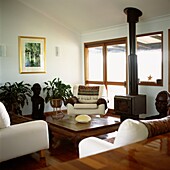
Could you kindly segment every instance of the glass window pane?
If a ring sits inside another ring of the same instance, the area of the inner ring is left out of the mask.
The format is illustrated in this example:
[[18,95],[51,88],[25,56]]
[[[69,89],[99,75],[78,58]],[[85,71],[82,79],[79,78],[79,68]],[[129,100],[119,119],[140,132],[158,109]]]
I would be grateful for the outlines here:
[[114,96],[117,95],[125,95],[127,90],[126,87],[123,86],[123,82],[126,81],[126,72],[127,50],[126,52],[127,46],[127,40],[126,38],[122,38],[120,39],[110,40],[106,41],[89,43],[85,43],[85,83],[92,85],[97,84],[95,85],[103,84],[107,86],[107,93],[109,101],[108,106],[109,108],[114,109]]
[[117,44],[115,45],[111,45],[107,46],[107,79],[108,81],[121,82],[126,81],[126,49],[125,44]]
[[95,48],[91,48],[87,49],[89,50],[89,62],[88,60],[89,64],[89,80],[94,81],[102,81],[103,79],[103,48],[101,47],[93,47]]
[[140,81],[147,82],[145,81],[156,82],[158,78],[159,79],[162,79],[162,34],[154,34],[150,35],[137,37],[137,48],[138,66],[138,76]]

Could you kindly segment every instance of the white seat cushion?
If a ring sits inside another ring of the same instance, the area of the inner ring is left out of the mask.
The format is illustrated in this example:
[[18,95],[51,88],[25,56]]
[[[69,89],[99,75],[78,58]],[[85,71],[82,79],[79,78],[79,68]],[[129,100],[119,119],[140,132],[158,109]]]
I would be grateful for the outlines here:
[[96,109],[97,108],[97,104],[84,104],[80,103],[82,104],[77,103],[79,104],[74,104],[74,108],[77,109]]
[[81,158],[85,157],[99,153],[110,150],[115,148],[113,144],[103,140],[99,139],[96,137],[88,137],[80,141],[79,146],[79,158]]
[[146,126],[142,123],[139,121],[131,119],[127,119],[123,121],[118,130],[117,136],[116,137],[114,143],[115,146],[118,147],[126,145],[137,142],[142,140],[147,139],[148,135],[148,130]]
[[10,118],[8,113],[3,103],[1,101],[0,103],[0,128],[5,128],[10,126]]

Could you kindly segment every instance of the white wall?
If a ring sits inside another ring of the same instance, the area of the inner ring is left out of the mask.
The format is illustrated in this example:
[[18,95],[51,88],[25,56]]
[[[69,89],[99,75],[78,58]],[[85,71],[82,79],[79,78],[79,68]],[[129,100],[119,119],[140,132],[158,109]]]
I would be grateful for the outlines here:
[[[136,24],[137,28],[136,29],[137,34],[141,34],[148,33],[152,32],[163,31],[163,69],[164,67],[163,74],[163,87],[153,86],[139,86],[139,94],[146,94],[147,96],[147,114],[143,116],[147,116],[154,115],[158,114],[155,108],[155,100],[156,96],[160,91],[164,90],[168,90],[168,29],[170,29],[170,16],[152,21],[144,22],[140,22]],[[128,37],[128,31],[129,27],[128,23],[125,23],[125,25],[115,27],[111,29],[106,30],[96,31],[91,33],[87,33],[82,35],[82,47],[85,42],[99,41],[100,40],[113,39],[123,37]],[[82,55],[84,55],[83,52],[82,50]]]
[[[2,35],[2,30],[1,32],[2,28],[2,12],[1,14],[2,10],[2,6],[1,3],[2,5],[2,0],[0,0],[0,43],[1,45],[1,41],[2,37],[1,39]],[[0,58],[0,84],[1,86],[2,78],[2,70],[1,57]]]
[[[0,0],[0,43],[7,45],[7,57],[0,57],[0,84],[8,81],[13,82],[17,81],[18,82],[23,80],[24,81],[31,84],[31,85],[37,82],[43,86],[43,82],[49,80],[53,79],[55,77],[60,77],[64,82],[72,85],[76,83],[83,83],[84,77],[83,59],[84,53],[83,46],[85,42],[97,41],[102,40],[111,39],[128,36],[128,23],[125,23],[124,25],[112,28],[106,30],[96,31],[89,33],[81,35],[81,36],[75,33],[47,17],[33,10],[16,0]],[[46,58],[46,74],[20,74],[19,71],[18,43],[18,36],[25,36],[46,37],[46,41],[47,43],[46,47],[47,51]],[[147,94],[147,116],[157,114],[154,104],[155,102],[155,98],[159,91],[168,89],[168,30],[170,27],[170,17],[165,18],[147,22],[141,22],[137,23],[137,34],[147,33],[152,32],[159,31],[163,31],[164,35],[163,43],[164,53],[163,51],[164,78],[163,87],[143,86],[139,86],[139,93]],[[29,106],[26,106],[23,111],[24,114],[31,114],[31,102],[29,102]],[[58,57],[55,56],[55,47],[58,46],[60,50],[60,56]],[[44,111],[48,111],[52,110],[48,103]]]
[[[51,80],[56,77],[60,77],[64,82],[71,85],[82,82],[82,67],[81,69],[82,62],[81,58],[80,45],[80,35],[68,29],[43,15],[28,7],[16,0],[4,0],[1,5],[2,9],[2,25],[0,25],[0,29],[2,26],[2,43],[7,45],[7,56],[0,59],[2,76],[1,77],[3,83],[8,81],[13,82],[18,82],[23,81],[27,83],[33,84],[39,82],[43,88],[44,81]],[[46,37],[46,74],[19,74],[18,42],[18,36],[27,36],[42,37]],[[29,106],[26,106],[23,111],[23,114],[31,114],[31,102],[29,102]],[[58,46],[60,51],[60,55],[58,58],[55,54],[55,47]],[[47,104],[44,111],[49,111],[53,109]],[[43,96],[43,94],[40,95]]]

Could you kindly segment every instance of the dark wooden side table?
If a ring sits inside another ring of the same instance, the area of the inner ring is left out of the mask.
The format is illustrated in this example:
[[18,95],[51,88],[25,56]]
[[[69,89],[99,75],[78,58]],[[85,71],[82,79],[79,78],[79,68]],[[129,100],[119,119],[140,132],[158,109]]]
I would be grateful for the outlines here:
[[34,120],[28,117],[19,115],[13,113],[9,115],[10,117],[11,123],[12,125],[26,122]]

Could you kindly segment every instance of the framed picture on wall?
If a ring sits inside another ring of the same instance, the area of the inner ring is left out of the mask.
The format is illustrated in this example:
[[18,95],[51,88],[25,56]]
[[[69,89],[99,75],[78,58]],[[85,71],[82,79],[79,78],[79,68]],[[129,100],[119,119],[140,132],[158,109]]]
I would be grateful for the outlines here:
[[34,37],[20,36],[18,37],[19,45],[19,57],[20,67],[19,65],[20,72],[21,74],[38,73],[45,73],[46,71],[46,38],[42,37]]

